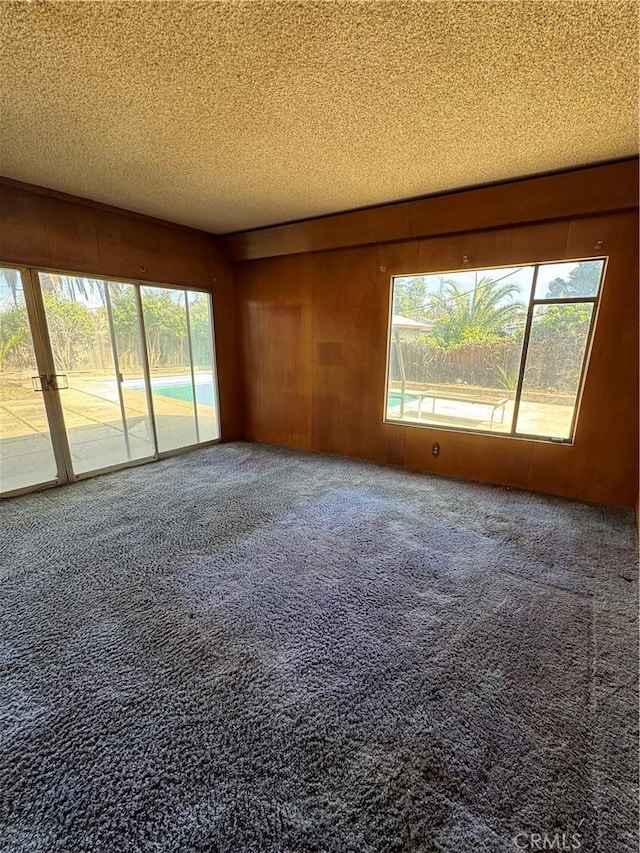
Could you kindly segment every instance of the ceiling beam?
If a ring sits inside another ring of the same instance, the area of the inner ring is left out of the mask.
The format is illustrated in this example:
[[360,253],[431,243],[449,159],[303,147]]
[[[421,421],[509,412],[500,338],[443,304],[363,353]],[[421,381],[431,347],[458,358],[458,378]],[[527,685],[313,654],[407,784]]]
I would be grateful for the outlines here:
[[228,258],[236,262],[276,256],[401,241],[513,225],[570,218],[632,209],[638,207],[638,157],[619,161],[463,190],[274,226],[222,235],[219,240]]

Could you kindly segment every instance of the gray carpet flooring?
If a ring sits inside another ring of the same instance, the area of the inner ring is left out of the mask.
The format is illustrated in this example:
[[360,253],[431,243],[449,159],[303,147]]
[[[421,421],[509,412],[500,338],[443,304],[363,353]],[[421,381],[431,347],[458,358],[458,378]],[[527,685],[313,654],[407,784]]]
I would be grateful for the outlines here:
[[452,851],[460,853],[538,849],[546,836],[562,850],[637,851],[637,551],[633,512],[258,445],[229,444],[6,502],[0,507],[1,553],[0,850],[48,853],[162,851],[228,853]]

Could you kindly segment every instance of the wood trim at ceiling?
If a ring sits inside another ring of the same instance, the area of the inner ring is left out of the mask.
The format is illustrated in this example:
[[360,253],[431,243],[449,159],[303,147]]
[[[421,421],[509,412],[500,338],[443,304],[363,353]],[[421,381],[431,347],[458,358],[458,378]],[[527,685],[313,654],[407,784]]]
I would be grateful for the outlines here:
[[77,196],[41,186],[17,180],[0,175],[0,187],[3,186],[53,198],[59,200],[129,217],[155,225],[159,225],[194,234],[213,236],[209,232],[171,221],[101,202],[88,198]]
[[285,255],[369,245],[466,232],[476,230],[632,210],[638,207],[639,159],[635,157],[621,161],[576,169],[550,175],[535,177],[370,208],[220,236],[219,241],[228,258],[234,262]]

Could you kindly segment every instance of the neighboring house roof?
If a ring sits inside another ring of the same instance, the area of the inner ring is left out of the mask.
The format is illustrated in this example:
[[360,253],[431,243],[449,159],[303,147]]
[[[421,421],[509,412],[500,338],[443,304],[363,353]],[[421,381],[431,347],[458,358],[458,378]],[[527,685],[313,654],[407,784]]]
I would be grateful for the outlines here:
[[397,328],[403,329],[420,330],[426,330],[431,328],[432,323],[423,321],[421,321],[406,317],[402,315],[394,314],[392,318],[392,325]]

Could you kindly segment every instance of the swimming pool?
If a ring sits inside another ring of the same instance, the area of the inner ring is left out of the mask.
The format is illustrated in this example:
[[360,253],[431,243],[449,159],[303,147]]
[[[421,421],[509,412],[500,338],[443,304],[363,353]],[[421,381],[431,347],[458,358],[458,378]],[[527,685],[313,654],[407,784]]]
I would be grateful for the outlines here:
[[[387,408],[390,409],[400,405],[401,399],[402,396],[400,392],[392,391],[388,393],[387,400]],[[418,399],[418,396],[410,393],[405,392],[404,397],[405,404],[409,402],[412,402]]]
[[[188,402],[193,402],[193,389],[190,377],[180,376],[174,377],[169,376],[165,377],[156,377],[151,380],[152,394]],[[215,403],[214,388],[211,374],[195,374],[196,400],[198,404],[214,407]],[[141,390],[145,388],[144,380],[140,379],[124,381],[123,386],[136,390]]]
[[[193,390],[190,378],[184,376],[157,377],[152,379],[152,394],[193,403]],[[196,398],[198,404],[214,407],[215,403],[214,390],[211,374],[195,374]],[[387,409],[392,409],[400,405],[401,393],[397,391],[390,391],[387,397]],[[141,379],[127,380],[123,383],[125,387],[137,390],[143,390],[145,386],[142,378]],[[405,392],[405,404],[418,400],[418,395]]]

